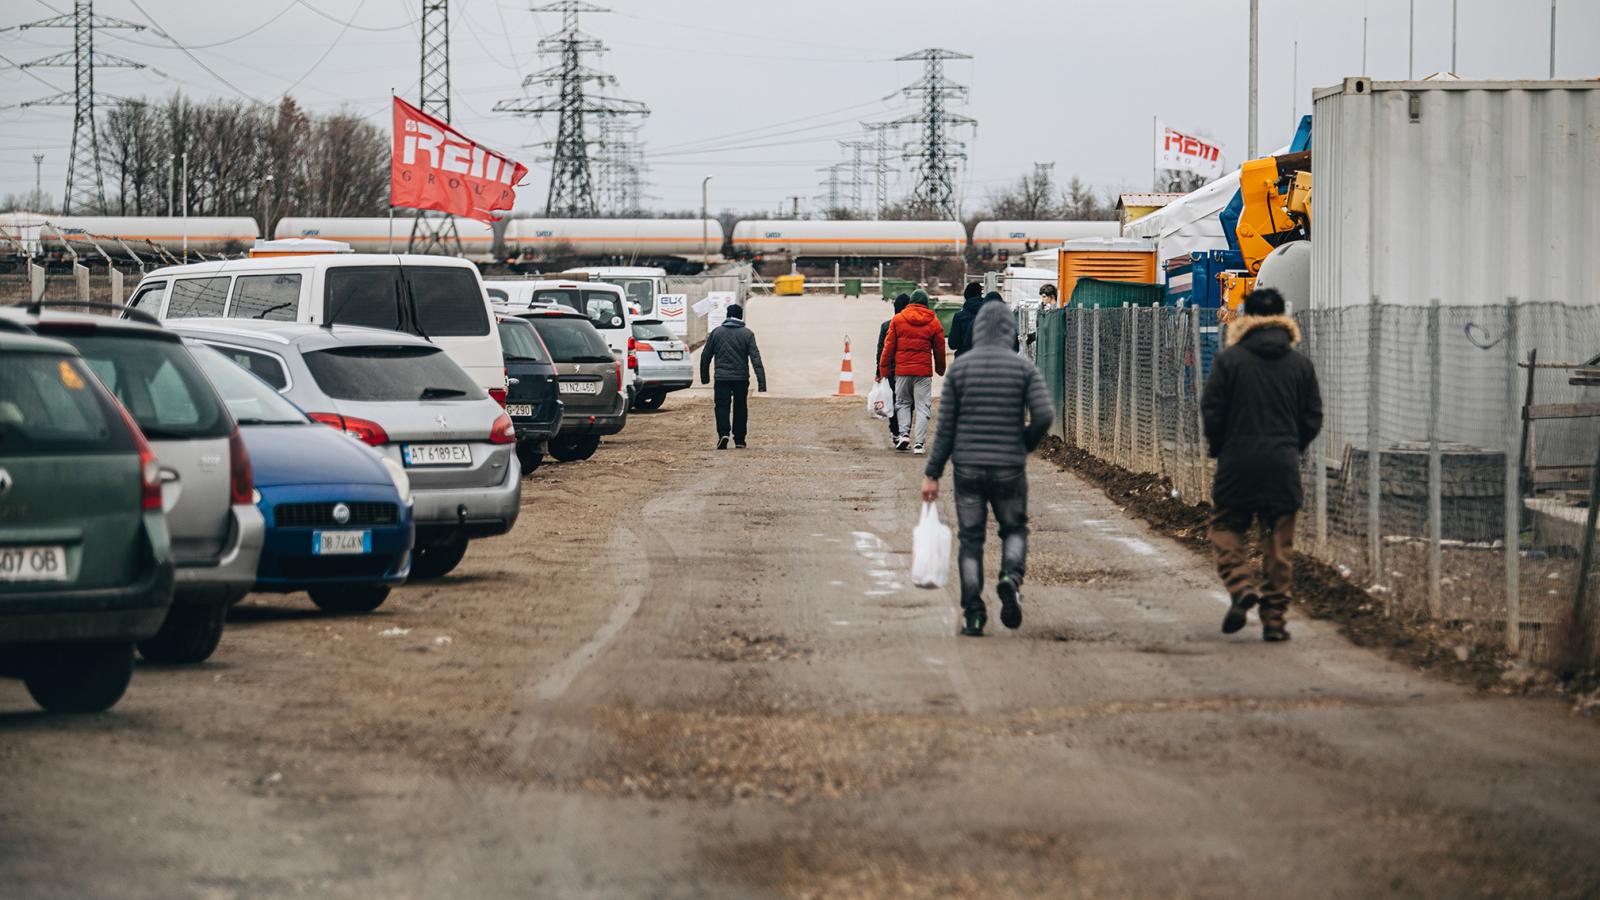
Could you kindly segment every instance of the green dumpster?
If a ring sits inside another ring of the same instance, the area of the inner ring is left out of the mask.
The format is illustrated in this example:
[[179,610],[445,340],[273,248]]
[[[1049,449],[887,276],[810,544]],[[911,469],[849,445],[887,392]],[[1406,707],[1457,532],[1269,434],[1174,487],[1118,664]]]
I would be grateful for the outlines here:
[[862,279],[858,278],[847,278],[843,280],[843,295],[847,297],[860,297],[862,294]]
[[1076,308],[1120,308],[1125,304],[1138,307],[1161,306],[1166,291],[1164,285],[1132,282],[1115,281],[1091,278],[1078,278],[1069,305]]
[[917,288],[916,282],[906,279],[884,278],[882,284],[882,296],[891,301],[901,293],[909,295]]
[[937,316],[942,329],[948,335],[953,317],[958,312],[964,307],[964,300],[939,299],[933,302],[931,307]]

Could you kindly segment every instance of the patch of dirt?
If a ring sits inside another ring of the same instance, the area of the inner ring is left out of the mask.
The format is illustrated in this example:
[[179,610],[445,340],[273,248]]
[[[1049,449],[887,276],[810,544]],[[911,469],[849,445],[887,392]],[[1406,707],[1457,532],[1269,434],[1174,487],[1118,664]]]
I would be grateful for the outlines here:
[[722,662],[765,662],[787,660],[808,657],[814,652],[808,648],[792,644],[787,638],[780,635],[751,635],[737,630],[723,635],[704,634],[697,643],[695,652],[689,658],[712,660]]
[[932,775],[937,763],[951,755],[953,741],[944,719],[869,713],[833,717],[796,709],[729,712],[720,705],[690,711],[622,705],[591,708],[592,723],[614,742],[611,753],[602,753],[579,782],[583,789],[604,795],[728,802],[768,801],[791,805],[810,801],[860,797],[914,778]]
[[[1333,566],[1302,553],[1296,553],[1294,573],[1294,604],[1314,618],[1335,621],[1344,635],[1357,645],[1379,649],[1417,669],[1432,671],[1451,680],[1474,685],[1479,689],[1509,692],[1536,692],[1544,687],[1538,677],[1507,679],[1507,672],[1515,672],[1516,660],[1501,648],[1484,647],[1476,640],[1465,640],[1459,627],[1387,615],[1383,603],[1343,577]],[[1046,459],[1100,487],[1109,498],[1162,533],[1195,552],[1208,556],[1207,523],[1213,508],[1207,503],[1189,504],[1174,496],[1170,479],[1150,473],[1136,473],[1107,462],[1052,435],[1041,444],[1040,453]],[[1463,660],[1456,648],[1476,642],[1480,644]]]
[[1027,573],[1027,582],[1032,585],[1049,586],[1088,586],[1125,581],[1130,578],[1132,573],[1125,569],[1101,567],[1089,568],[1077,568],[1066,566],[1052,559],[1040,559],[1036,557],[1029,562]]

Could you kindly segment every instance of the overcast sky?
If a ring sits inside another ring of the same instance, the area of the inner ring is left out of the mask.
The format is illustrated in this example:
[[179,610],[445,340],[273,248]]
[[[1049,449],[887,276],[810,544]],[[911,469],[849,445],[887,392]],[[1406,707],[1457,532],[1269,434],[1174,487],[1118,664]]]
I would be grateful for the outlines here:
[[[978,120],[962,179],[967,210],[1038,162],[1053,162],[1060,181],[1075,173],[1101,189],[1149,189],[1153,117],[1216,138],[1233,164],[1246,154],[1248,0],[919,0],[913,3],[882,0],[613,0],[610,13],[584,16],[583,27],[610,47],[596,63],[619,80],[610,91],[651,107],[641,133],[650,165],[648,206],[677,209],[699,207],[701,177],[710,174],[712,208],[773,211],[794,194],[813,210],[823,189],[820,168],[843,158],[836,141],[860,137],[859,122],[903,117],[915,109],[895,91],[921,76],[921,65],[892,58],[928,47],[945,47],[974,57],[950,63],[947,75],[971,88],[961,112]],[[101,70],[98,89],[119,96],[241,96],[271,103],[287,91],[313,110],[349,109],[386,128],[389,91],[415,97],[418,73],[417,0],[98,0],[95,12],[151,26],[145,32],[97,31],[97,48],[146,62],[146,71]],[[1407,0],[1261,0],[1261,144],[1263,153],[1287,140],[1298,114],[1311,112],[1311,90],[1362,72],[1363,16],[1368,18],[1366,74],[1386,80],[1407,77]],[[559,18],[511,0],[452,0],[453,119],[459,129],[531,166],[516,209],[542,210],[549,171],[537,143],[554,137],[555,121],[520,119],[490,111],[497,100],[520,95],[520,76],[544,65],[535,50],[539,38],[559,28]],[[52,90],[12,65],[72,48],[70,29],[0,32],[0,194],[27,192],[35,179],[32,154],[42,151],[44,190],[60,198],[71,128],[71,108],[15,107]],[[1549,0],[1459,0],[1458,73],[1466,78],[1545,78],[1548,69]],[[1593,78],[1600,75],[1600,0],[1559,0],[1556,77]],[[1416,0],[1415,75],[1450,69],[1451,0]],[[5,0],[0,26],[18,24],[70,9],[70,0]],[[71,87],[71,69],[32,69],[58,90]],[[158,29],[185,45],[214,75],[159,35]],[[911,184],[903,169],[890,190],[900,196]]]

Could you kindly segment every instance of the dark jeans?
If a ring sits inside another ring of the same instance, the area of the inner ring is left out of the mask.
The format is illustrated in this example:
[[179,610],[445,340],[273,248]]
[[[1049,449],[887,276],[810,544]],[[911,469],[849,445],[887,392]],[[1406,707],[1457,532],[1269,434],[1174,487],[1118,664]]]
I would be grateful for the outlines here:
[[[891,439],[896,439],[899,434],[897,409],[891,404],[891,415],[888,420],[888,428]],[[885,380],[889,385],[892,394],[895,384],[895,380],[893,375],[886,375]]]
[[954,471],[955,504],[958,522],[961,601],[964,612],[984,612],[983,590],[983,556],[989,507],[993,508],[1002,544],[1001,573],[1020,586],[1025,572],[1027,549],[1027,479],[1024,467],[958,467]]
[[[728,380],[716,379],[714,385],[715,420],[719,437],[731,435],[736,443],[744,443],[746,439],[748,416],[747,404],[750,380]],[[730,405],[731,409],[731,430],[730,427]]]

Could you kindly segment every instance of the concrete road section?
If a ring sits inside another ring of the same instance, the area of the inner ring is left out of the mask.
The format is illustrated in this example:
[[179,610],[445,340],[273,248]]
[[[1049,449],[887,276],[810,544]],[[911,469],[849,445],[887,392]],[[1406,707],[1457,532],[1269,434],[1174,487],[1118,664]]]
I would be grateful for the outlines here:
[[[906,577],[921,461],[889,451],[857,402],[771,396],[754,399],[750,450],[710,450],[705,397],[674,396],[660,414],[637,416],[588,463],[544,466],[528,483],[515,533],[474,546],[459,571],[435,583],[406,586],[372,616],[324,616],[301,597],[254,596],[235,615],[217,657],[198,668],[141,667],[126,700],[108,715],[74,719],[38,715],[16,682],[0,684],[0,894],[9,897],[673,897],[1587,897],[1600,881],[1600,744],[1594,724],[1552,703],[1483,696],[1407,670],[1348,643],[1331,628],[1295,617],[1288,645],[1217,633],[1224,602],[1205,563],[1144,529],[1094,489],[1040,462],[1032,467],[1033,549],[1022,630],[956,638],[955,592],[912,589]],[[756,318],[767,334],[812,326]]]

